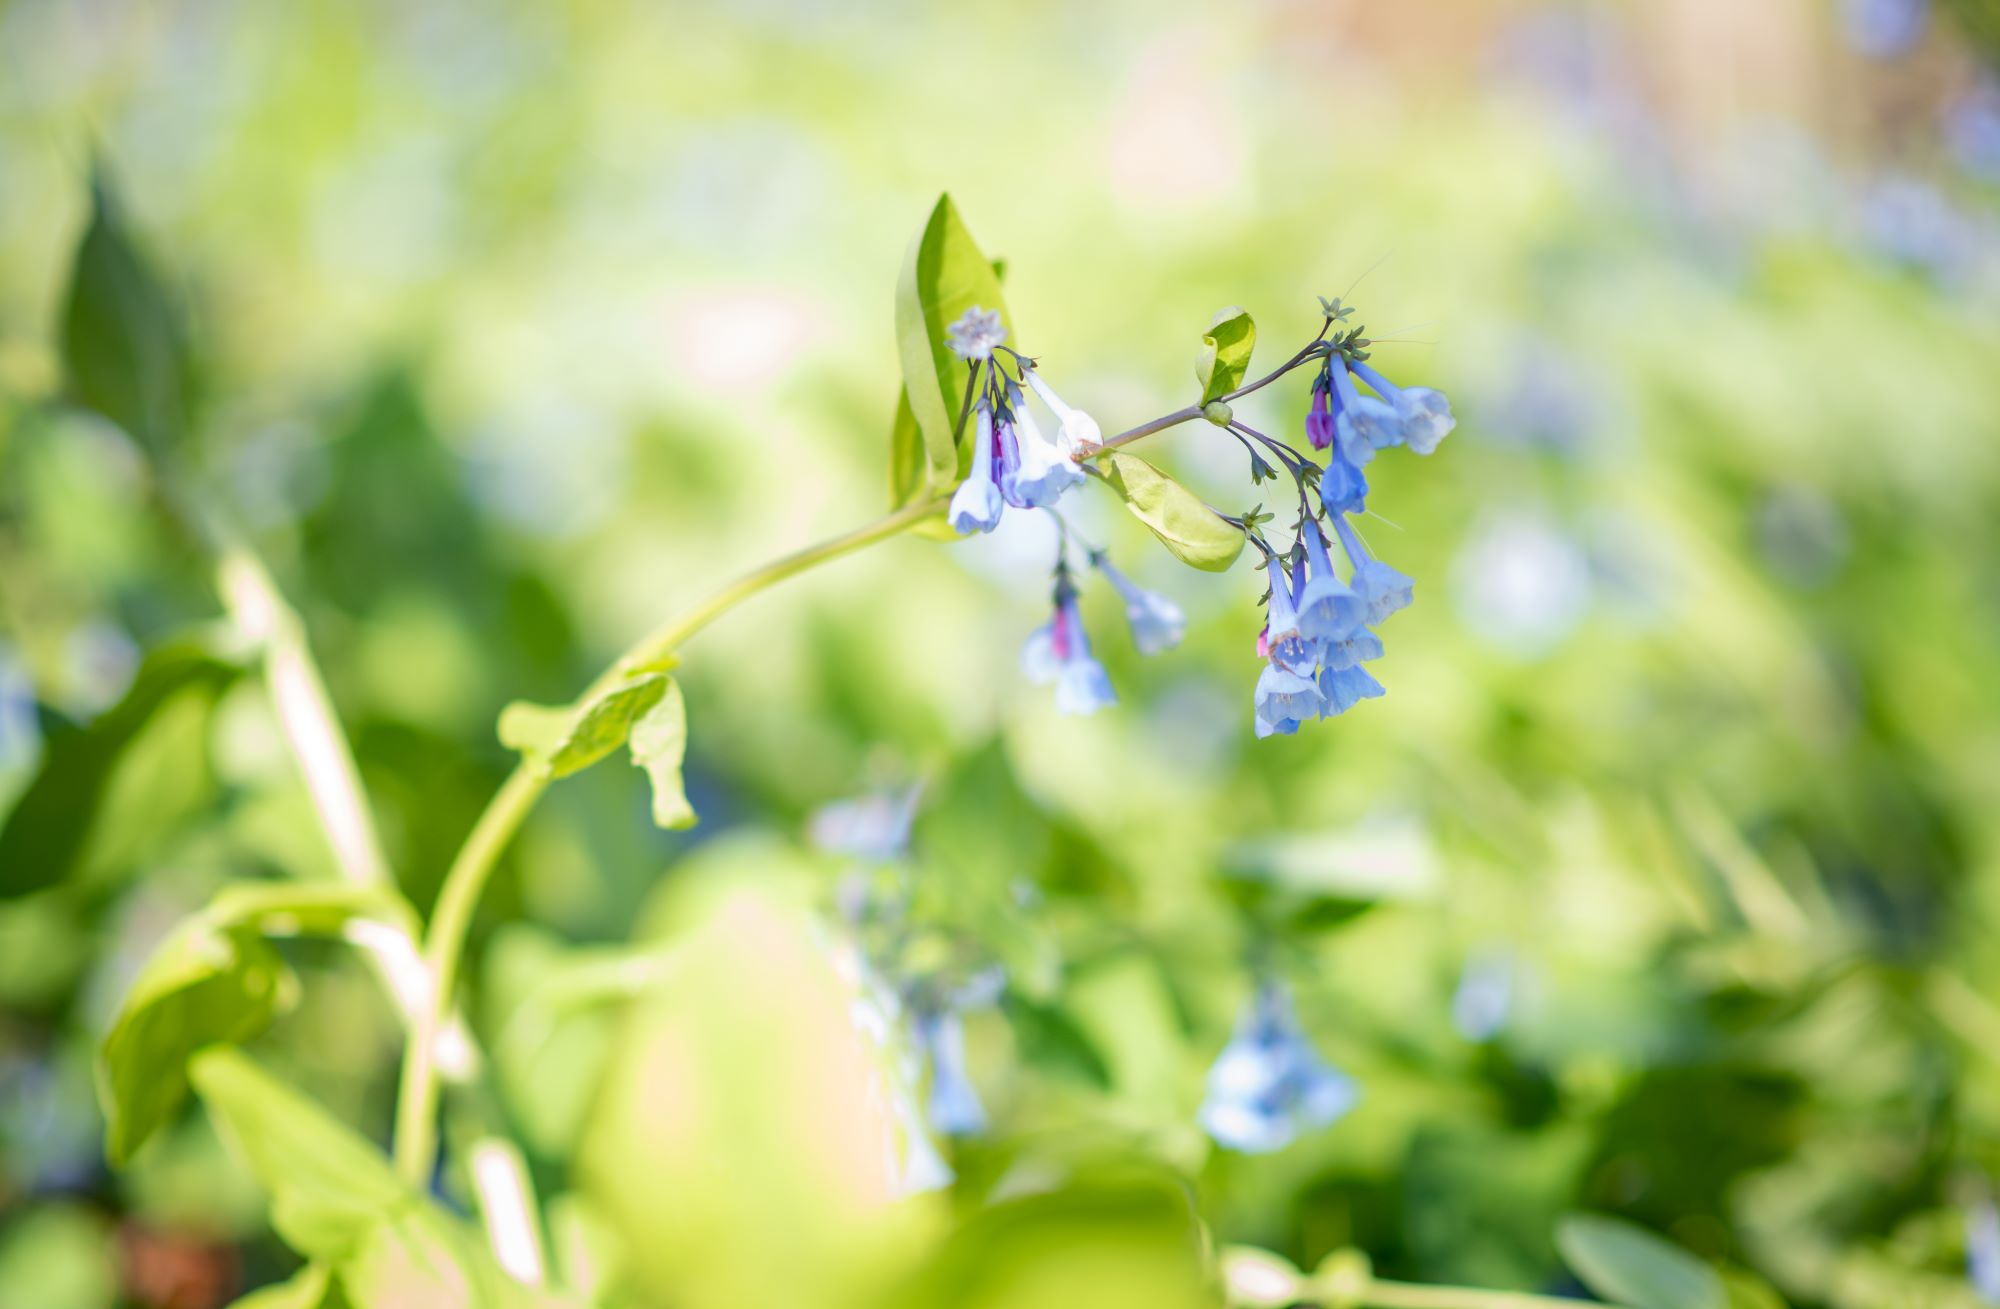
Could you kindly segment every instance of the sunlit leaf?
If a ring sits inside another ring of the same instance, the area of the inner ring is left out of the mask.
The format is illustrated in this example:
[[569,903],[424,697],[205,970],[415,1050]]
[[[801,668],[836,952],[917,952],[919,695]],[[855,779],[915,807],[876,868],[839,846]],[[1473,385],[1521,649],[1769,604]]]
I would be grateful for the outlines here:
[[1203,336],[1194,371],[1202,386],[1202,403],[1219,399],[1240,387],[1245,379],[1256,339],[1255,326],[1249,312],[1231,306],[1218,312],[1209,331]]
[[1728,1300],[1721,1279],[1709,1266],[1675,1246],[1630,1223],[1598,1215],[1572,1213],[1559,1222],[1556,1235],[1557,1248],[1576,1275],[1598,1296],[1633,1309],[1728,1309]]
[[69,398],[122,427],[157,456],[184,439],[192,417],[192,373],[180,311],[135,244],[101,163],[92,177],[92,216],[75,256],[61,324],[61,347]]
[[101,1050],[99,1093],[107,1123],[107,1154],[120,1165],[177,1112],[187,1093],[187,1063],[198,1050],[213,1044],[248,1040],[295,1000],[296,979],[264,937],[271,935],[333,936],[358,917],[383,921],[407,933],[415,928],[408,906],[387,893],[344,885],[279,883],[226,888],[207,908],[183,921],[153,953],[126,996]]
[[1244,532],[1223,520],[1198,497],[1163,472],[1138,457],[1114,450],[1103,457],[1101,464],[1108,483],[1121,497],[1130,511],[1156,535],[1172,554],[1193,567],[1217,572],[1228,569],[1242,551],[1245,540]]
[[553,707],[514,701],[500,715],[498,730],[502,743],[521,752],[529,766],[546,777],[566,777],[600,760],[626,742],[636,722],[665,698],[672,681],[662,673],[647,673],[627,680],[576,705]]
[[289,1280],[254,1290],[231,1304],[230,1309],[348,1309],[353,1303],[346,1296],[337,1276],[324,1264],[309,1264]]
[[651,784],[653,820],[658,826],[671,830],[692,827],[698,818],[686,796],[681,772],[688,738],[684,697],[679,685],[669,677],[663,695],[630,728],[630,743],[633,762],[645,770]]
[[927,456],[928,490],[945,487],[959,479],[962,452],[952,438],[968,382],[968,366],[949,351],[945,330],[971,307],[997,311],[1013,337],[997,270],[973,240],[948,195],[940,197],[906,260],[896,298],[896,330],[908,404]]

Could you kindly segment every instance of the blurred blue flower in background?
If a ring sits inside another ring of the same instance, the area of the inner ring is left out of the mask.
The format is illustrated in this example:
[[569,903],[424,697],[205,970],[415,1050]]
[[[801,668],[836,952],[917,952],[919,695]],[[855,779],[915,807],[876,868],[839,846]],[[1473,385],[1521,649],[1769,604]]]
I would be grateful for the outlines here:
[[1185,616],[1181,608],[1169,597],[1140,587],[1111,563],[1106,553],[1102,550],[1091,553],[1091,562],[1106,579],[1123,601],[1135,648],[1143,655],[1155,655],[1171,649],[1180,644],[1185,628]]
[[927,1112],[932,1129],[947,1136],[975,1135],[985,1130],[989,1120],[967,1069],[963,1019],[955,1008],[947,1008],[920,1015],[913,1025],[913,1036],[930,1063],[931,1078]]
[[1944,124],[1945,140],[1955,160],[1967,172],[1984,181],[2000,183],[2000,83],[1986,78],[1947,108]]
[[1966,1216],[1966,1252],[1968,1277],[1978,1297],[1987,1304],[2000,1305],[2000,1213],[1990,1198],[1983,1198],[1974,1204]]
[[1089,714],[1116,703],[1116,696],[1101,664],[1094,658],[1078,611],[1076,590],[1065,564],[1057,566],[1054,612],[1049,622],[1032,632],[1022,648],[1021,662],[1024,675],[1033,685],[1055,684],[1057,709],[1066,714]]
[[1916,47],[1925,35],[1929,19],[1929,0],[1841,0],[1839,7],[1840,28],[1849,45],[1858,53],[1873,59],[1889,59],[1908,53]]
[[1328,1126],[1349,1111],[1359,1097],[1353,1081],[1320,1057],[1298,1024],[1289,993],[1276,983],[1265,983],[1246,1007],[1230,1040],[1208,1072],[1206,1097],[1198,1113],[1201,1126],[1219,1145],[1245,1153],[1269,1153],[1285,1147],[1301,1133]]
[[1490,1041],[1503,1027],[1513,1003],[1516,980],[1516,964],[1510,952],[1495,949],[1482,951],[1467,960],[1453,995],[1451,1009],[1454,1028],[1469,1042]]

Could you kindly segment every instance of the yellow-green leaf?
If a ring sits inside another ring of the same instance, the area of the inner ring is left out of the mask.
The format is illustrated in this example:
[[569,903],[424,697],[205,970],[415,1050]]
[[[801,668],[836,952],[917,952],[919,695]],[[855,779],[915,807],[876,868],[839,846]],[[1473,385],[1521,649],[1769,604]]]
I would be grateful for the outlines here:
[[635,722],[656,706],[667,693],[671,680],[662,673],[652,672],[633,677],[597,695],[570,706],[555,707],[516,702],[503,709],[497,729],[502,743],[521,752],[529,766],[545,777],[560,778],[581,770],[605,757],[627,741]]
[[652,786],[652,816],[657,825],[668,830],[692,827],[698,818],[685,794],[682,771],[687,739],[687,728],[684,696],[678,684],[669,678],[660,699],[630,728],[630,746],[634,764],[644,769]]
[[[956,483],[961,474],[961,451],[952,439],[969,377],[968,366],[949,351],[945,330],[972,306],[997,311],[1012,333],[996,267],[978,248],[948,195],[941,196],[905,262],[896,299],[896,331],[909,409],[927,458],[928,483],[924,489]],[[910,479],[905,471],[893,474],[899,483]]]
[[1202,386],[1201,400],[1203,404],[1219,399],[1240,387],[1244,383],[1256,338],[1255,324],[1248,312],[1232,306],[1218,311],[1209,330],[1202,338],[1202,346],[1196,360],[1196,375]]
[[1116,451],[1104,454],[1101,465],[1109,485],[1119,494],[1132,514],[1145,524],[1176,557],[1193,567],[1216,572],[1228,570],[1242,550],[1245,538],[1241,530],[1221,519],[1209,506],[1173,479],[1139,457]]

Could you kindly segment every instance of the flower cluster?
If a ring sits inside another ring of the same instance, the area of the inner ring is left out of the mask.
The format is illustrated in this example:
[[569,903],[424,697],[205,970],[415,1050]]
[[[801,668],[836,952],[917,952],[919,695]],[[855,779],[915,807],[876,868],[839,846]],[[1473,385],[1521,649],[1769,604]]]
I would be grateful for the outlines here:
[[[1295,482],[1299,507],[1295,539],[1283,552],[1273,548],[1260,530],[1269,514],[1217,515],[1259,549],[1269,581],[1267,617],[1256,646],[1265,663],[1253,695],[1257,736],[1295,733],[1303,722],[1337,715],[1385,690],[1365,666],[1385,652],[1376,627],[1412,600],[1412,580],[1370,554],[1351,519],[1366,512],[1369,484],[1364,470],[1379,451],[1401,446],[1423,456],[1434,452],[1456,423],[1448,400],[1433,388],[1396,386],[1368,363],[1370,342],[1360,328],[1340,329],[1353,310],[1324,300],[1321,333],[1265,383],[1301,364],[1317,363],[1305,424],[1310,449],[1327,455],[1326,463],[1240,423],[1224,402],[1208,404],[1201,414],[1230,433],[1250,455],[1253,483],[1279,476],[1265,456],[1274,458]],[[1089,416],[1065,404],[1042,380],[1033,361],[1007,348],[999,314],[973,307],[948,330],[949,347],[970,365],[960,424],[971,444],[970,473],[951,498],[948,519],[959,534],[992,531],[1008,507],[1053,510],[1060,496],[1087,476],[1083,462],[1100,446],[1099,428]],[[1021,662],[1030,682],[1054,685],[1059,709],[1086,714],[1115,703],[1115,693],[1083,630],[1068,558],[1072,530],[1063,522],[1051,619],[1028,639]],[[1138,587],[1094,548],[1088,559],[1121,597],[1137,649],[1151,655],[1178,644],[1185,620],[1171,600]],[[1046,435],[1025,403],[1025,386],[1058,422],[1055,436]],[[1342,563],[1335,565],[1332,547],[1337,540]]]
[[1299,1025],[1288,992],[1272,982],[1262,985],[1244,1010],[1229,1041],[1208,1072],[1206,1096],[1198,1115],[1202,1127],[1218,1144],[1245,1153],[1268,1153],[1285,1147],[1302,1132],[1326,1126],[1348,1112],[1358,1097],[1352,1080],[1321,1058]]

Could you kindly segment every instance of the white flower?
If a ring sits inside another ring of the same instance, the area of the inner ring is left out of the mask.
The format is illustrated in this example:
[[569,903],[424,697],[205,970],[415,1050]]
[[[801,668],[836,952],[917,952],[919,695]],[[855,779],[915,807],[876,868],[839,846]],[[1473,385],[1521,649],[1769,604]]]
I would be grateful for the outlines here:
[[1007,334],[998,311],[990,310],[974,305],[947,329],[948,344],[953,353],[963,360],[970,362],[990,360],[993,350],[1005,342]]
[[1061,438],[1073,456],[1082,456],[1101,442],[1101,431],[1095,420],[1084,411],[1070,407],[1043,381],[1036,370],[1031,367],[1024,369],[1024,380],[1056,417],[1059,421]]

